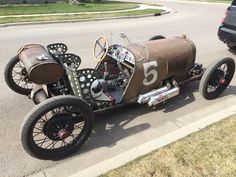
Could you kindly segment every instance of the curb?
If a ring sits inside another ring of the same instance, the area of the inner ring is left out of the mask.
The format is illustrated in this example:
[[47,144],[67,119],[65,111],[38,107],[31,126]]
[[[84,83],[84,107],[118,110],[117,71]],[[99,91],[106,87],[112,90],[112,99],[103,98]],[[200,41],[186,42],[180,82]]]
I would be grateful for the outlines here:
[[13,23],[5,24],[0,24],[0,28],[9,27],[19,26],[34,25],[39,25],[52,24],[69,23],[90,22],[88,21],[102,21],[107,20],[120,19],[124,19],[141,18],[155,16],[159,16],[171,13],[173,13],[173,10],[169,8],[163,6],[162,10],[164,10],[163,12],[156,14],[137,15],[129,16],[116,17],[100,18],[87,19],[69,20],[62,20],[50,21],[32,22]]
[[140,18],[144,17],[159,16],[163,14],[158,15],[152,14],[148,14],[150,15],[143,15],[129,16],[117,17],[101,18],[88,19],[72,20],[66,20],[52,21],[36,22],[29,22],[17,23],[13,23],[0,25],[0,28],[6,27],[19,26],[36,25],[54,24],[67,23],[77,23],[82,22],[99,21],[109,20],[118,19],[125,19]]
[[[221,111],[216,111],[210,115],[206,115],[203,119],[197,121],[182,127],[163,136],[157,138],[141,145],[119,154],[109,159],[100,162],[87,168],[83,169],[72,174],[68,177],[93,177],[98,176],[107,172],[111,170],[119,167],[141,156],[149,153],[153,151],[185,137],[192,133],[199,131],[207,126],[227,118],[232,115],[236,114],[236,103],[235,105],[236,99],[227,99],[226,102],[232,102],[232,106],[225,109],[218,109],[220,106],[220,104],[213,105],[210,109],[217,110]],[[65,170],[64,164],[61,164],[48,169],[43,170],[38,173],[32,175],[29,177],[55,177],[59,175],[61,170]],[[186,117],[193,116],[197,112],[192,112],[191,114],[185,115],[179,118],[185,119]],[[66,166],[70,165],[70,163],[74,163],[72,159],[71,161],[67,162]],[[206,114],[204,108],[200,114]],[[54,173],[50,173],[50,171],[54,171]]]

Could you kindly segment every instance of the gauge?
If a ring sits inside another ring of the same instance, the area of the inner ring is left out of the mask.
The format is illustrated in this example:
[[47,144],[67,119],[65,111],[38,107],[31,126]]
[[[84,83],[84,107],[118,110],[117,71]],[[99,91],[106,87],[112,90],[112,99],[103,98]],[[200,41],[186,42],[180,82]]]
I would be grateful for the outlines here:
[[120,62],[125,62],[126,64],[134,66],[135,62],[135,60],[134,56],[129,50],[122,46],[116,45],[117,46],[112,46],[110,49],[109,54],[112,58]]

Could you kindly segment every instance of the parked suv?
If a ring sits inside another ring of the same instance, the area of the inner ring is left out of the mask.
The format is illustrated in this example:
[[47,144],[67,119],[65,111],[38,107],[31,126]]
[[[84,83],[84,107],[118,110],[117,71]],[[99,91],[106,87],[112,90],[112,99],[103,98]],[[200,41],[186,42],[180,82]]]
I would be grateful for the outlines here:
[[236,0],[233,0],[232,4],[227,9],[223,18],[222,23],[219,28],[218,32],[218,36],[220,40],[226,43],[229,48],[230,49],[236,51]]

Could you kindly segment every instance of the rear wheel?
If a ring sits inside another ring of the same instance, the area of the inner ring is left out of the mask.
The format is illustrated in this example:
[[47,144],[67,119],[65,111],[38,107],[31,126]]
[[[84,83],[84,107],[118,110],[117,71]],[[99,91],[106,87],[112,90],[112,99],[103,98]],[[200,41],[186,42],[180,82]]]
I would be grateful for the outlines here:
[[16,56],[11,59],[7,64],[5,68],[4,73],[5,80],[10,89],[11,89],[17,93],[24,95],[29,95],[32,89],[33,84],[32,83],[29,78],[26,70],[22,63],[19,61],[18,56],[17,54]]
[[223,58],[225,59],[221,59],[217,60],[210,64],[210,65],[204,73],[200,82],[199,91],[202,96],[207,99],[213,99],[220,95],[227,87],[230,83],[233,77],[235,70],[235,63],[233,59],[231,58]]
[[34,107],[32,111],[27,115],[23,122],[21,129],[21,138],[22,144],[27,153],[34,157],[41,159],[59,159],[69,155],[74,152],[78,150],[79,147],[83,145],[90,135],[93,129],[94,119],[93,112],[89,105],[82,100],[77,97],[73,96],[64,95],[62,96],[57,96],[49,99],[41,103]]

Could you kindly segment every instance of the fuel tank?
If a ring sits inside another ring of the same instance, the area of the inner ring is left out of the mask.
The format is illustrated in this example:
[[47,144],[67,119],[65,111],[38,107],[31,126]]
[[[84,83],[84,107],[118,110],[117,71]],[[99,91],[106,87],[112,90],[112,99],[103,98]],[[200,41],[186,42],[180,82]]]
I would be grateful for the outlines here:
[[18,51],[19,59],[22,62],[26,69],[29,77],[30,79],[33,83],[41,85],[51,83],[56,81],[62,77],[64,75],[64,71],[63,67],[52,58],[44,47],[40,45],[36,44],[30,44],[32,45],[27,45],[23,47]]
[[[184,36],[182,37],[178,37],[147,41],[143,43],[145,45],[134,45],[128,49],[135,55],[135,67],[132,76],[124,94],[123,99],[125,101],[127,101],[137,97],[139,95],[158,88],[163,80],[170,78],[175,78],[177,82],[185,80],[189,77],[189,72],[193,66],[195,62],[196,52],[196,48],[193,42]],[[143,51],[141,53],[136,51]]]

